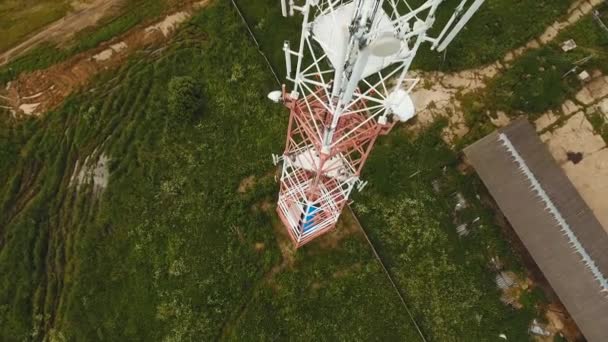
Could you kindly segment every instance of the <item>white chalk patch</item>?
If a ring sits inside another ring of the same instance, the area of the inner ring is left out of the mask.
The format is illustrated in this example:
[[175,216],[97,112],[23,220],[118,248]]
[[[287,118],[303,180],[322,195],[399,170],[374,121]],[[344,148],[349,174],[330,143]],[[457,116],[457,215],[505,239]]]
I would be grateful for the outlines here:
[[164,36],[166,37],[174,30],[176,26],[186,21],[191,16],[186,12],[179,12],[168,16],[161,22],[146,28],[146,33],[150,33],[156,31],[161,31]]
[[109,178],[109,164],[108,166],[109,158],[104,154],[102,154],[99,159],[93,171],[93,182],[95,189],[104,189],[107,187]]
[[33,114],[33,113],[40,104],[41,103],[34,103],[32,104],[23,104],[19,106],[19,109],[24,113],[27,115],[29,115]]
[[110,174],[109,169],[109,162],[110,158],[102,153],[96,163],[92,164],[89,163],[90,156],[86,157],[83,163],[79,166],[79,162],[76,163],[74,170],[70,179],[70,186],[75,185],[79,190],[81,185],[93,183],[93,190],[95,194],[99,194],[102,191],[107,188]]
[[119,53],[123,50],[127,48],[129,46],[124,42],[119,42],[121,43],[114,44],[109,47],[113,50],[115,51],[113,52]]
[[97,54],[92,57],[94,60],[98,62],[107,60],[113,55],[114,51],[114,50],[110,48],[111,49],[107,49]]
[[29,96],[24,97],[20,98],[23,100],[27,100],[36,98],[42,95],[45,92],[39,92],[39,93]]

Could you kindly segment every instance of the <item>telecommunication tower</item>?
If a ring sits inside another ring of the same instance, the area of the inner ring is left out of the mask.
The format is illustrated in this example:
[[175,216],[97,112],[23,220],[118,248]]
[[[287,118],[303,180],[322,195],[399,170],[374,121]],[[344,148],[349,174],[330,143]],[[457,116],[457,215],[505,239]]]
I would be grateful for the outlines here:
[[297,248],[335,227],[341,212],[354,189],[362,190],[366,183],[358,177],[378,136],[388,134],[397,122],[404,122],[415,116],[415,108],[409,94],[419,80],[406,75],[421,44],[429,43],[432,50],[443,51],[480,7],[485,0],[463,0],[452,10],[453,14],[435,37],[427,35],[444,0],[281,0],[283,16],[292,16],[297,12],[302,15],[302,30],[297,49],[292,49],[289,41],[284,41],[287,80],[293,83],[293,89],[288,93],[285,88],[269,93],[270,100],[283,103],[290,111],[286,145],[282,156],[273,155],[275,164],[282,163],[277,211]]

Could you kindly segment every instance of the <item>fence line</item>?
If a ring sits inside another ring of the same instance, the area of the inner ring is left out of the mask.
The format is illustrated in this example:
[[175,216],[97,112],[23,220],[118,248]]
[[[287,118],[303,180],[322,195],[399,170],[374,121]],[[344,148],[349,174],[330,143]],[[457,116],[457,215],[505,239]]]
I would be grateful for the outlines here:
[[381,266],[383,270],[390,282],[395,291],[398,295],[402,304],[410,318],[422,340],[422,341],[427,342],[427,341],[419,325],[415,319],[401,292],[394,281],[391,275],[366,232],[352,209],[347,204],[346,208],[347,207],[353,217],[355,222],[359,228],[362,232],[368,243],[374,255]]
[[256,46],[260,54],[264,59],[267,65],[274,77],[278,85],[281,86],[282,84],[277,74],[272,65],[262,50],[260,45],[249,25],[242,12],[234,0],[230,0],[233,6],[237,12],[246,28],[249,34]]

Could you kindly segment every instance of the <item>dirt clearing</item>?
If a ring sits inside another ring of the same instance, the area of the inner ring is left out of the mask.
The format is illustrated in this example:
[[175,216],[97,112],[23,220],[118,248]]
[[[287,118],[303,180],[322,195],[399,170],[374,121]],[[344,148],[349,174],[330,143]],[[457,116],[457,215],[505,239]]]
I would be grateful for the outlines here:
[[5,89],[0,91],[3,100],[7,102],[13,112],[23,115],[38,115],[61,104],[66,97],[85,86],[96,75],[102,71],[115,68],[123,64],[131,54],[146,47],[161,43],[168,39],[181,23],[189,19],[194,11],[206,5],[210,1],[202,1],[170,14],[164,19],[147,27],[133,29],[125,34],[108,42],[102,44],[96,48],[77,55],[63,62],[43,70],[22,74],[15,80],[9,83]]
[[64,42],[72,38],[75,33],[80,31],[85,28],[93,26],[102,18],[118,11],[121,5],[125,0],[95,0],[90,2],[78,1],[73,2],[72,6],[75,10],[62,18],[49,25],[45,28],[19,44],[8,50],[0,55],[0,65],[5,64],[14,58],[30,50],[43,42]]

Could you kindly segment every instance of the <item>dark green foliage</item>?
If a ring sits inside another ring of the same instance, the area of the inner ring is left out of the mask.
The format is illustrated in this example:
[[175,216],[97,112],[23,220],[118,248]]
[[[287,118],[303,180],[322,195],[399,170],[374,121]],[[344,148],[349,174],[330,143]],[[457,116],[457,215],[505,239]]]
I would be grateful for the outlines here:
[[[561,31],[555,42],[562,42],[570,39],[574,39],[578,47],[574,50],[567,53],[571,55],[570,59],[576,61],[591,56],[591,60],[582,66],[584,69],[598,69],[608,74],[608,33],[599,26],[594,20],[592,16],[589,15],[582,19],[575,25],[566,30]],[[608,24],[608,6],[604,6],[604,22]]]
[[[577,79],[576,75],[583,70],[599,69],[608,73],[608,34],[600,28],[589,14],[576,24],[564,31],[556,38],[555,43],[537,50],[532,50],[523,56],[503,75],[491,84],[491,101],[495,103],[497,108],[504,110],[517,110],[532,114],[532,119],[537,114],[557,107],[562,104],[566,97],[575,94],[582,86],[582,82]],[[578,46],[575,50],[566,53],[561,50],[560,43],[569,39],[574,39]],[[580,64],[586,57],[591,57],[586,63]]]
[[[506,52],[522,45],[543,32],[547,26],[566,13],[572,1],[568,0],[488,0],[448,49],[444,59],[444,54],[429,50],[428,43],[422,46],[414,63],[416,68],[427,70],[440,70],[453,71],[471,68],[494,62],[504,56]],[[279,3],[274,0],[237,0],[263,50],[268,56],[277,71],[284,75],[284,60],[282,46],[284,40],[291,40],[292,47],[299,43],[301,15],[297,14],[290,18],[282,17]],[[432,35],[436,35],[461,0],[450,0],[443,3]],[[418,1],[410,1],[413,5]]]
[[533,50],[525,54],[519,59],[503,74],[498,77],[490,86],[491,102],[495,103],[496,109],[508,112],[519,111],[535,114],[557,107],[563,103],[570,89],[567,79],[563,80],[563,75],[575,66],[569,57],[551,47],[546,47],[537,50]]
[[64,59],[67,55],[65,51],[60,50],[49,44],[42,44],[42,45],[32,50],[28,53],[12,61],[4,66],[0,67],[0,84],[4,84],[18,76],[20,73],[45,68]]
[[[584,84],[577,78],[577,74],[583,70],[599,69],[608,73],[608,36],[589,15],[576,24],[560,33],[553,44],[527,51],[506,70],[490,81],[487,88],[473,94],[467,94],[462,100],[466,123],[472,131],[458,145],[463,146],[480,138],[491,131],[493,126],[488,117],[496,115],[496,111],[504,111],[507,115],[514,116],[525,114],[533,120],[546,111],[558,109],[565,100],[578,92]],[[569,39],[574,39],[579,47],[566,53],[561,50],[560,43]],[[596,130],[602,135],[601,123]],[[587,63],[580,63],[587,58]]]
[[76,43],[71,49],[72,53],[84,51],[94,48],[103,42],[111,39],[125,32],[139,24],[151,18],[155,18],[162,14],[167,7],[167,0],[132,0],[127,3],[119,16],[110,19],[102,23],[98,27],[82,31],[78,33]]
[[[491,63],[504,57],[506,52],[522,45],[541,34],[547,27],[559,18],[565,16],[572,0],[487,0],[463,30],[448,48],[444,62],[443,55],[430,51],[424,45],[415,62],[417,67],[427,70],[433,70],[440,69],[448,71],[467,69]],[[435,26],[439,28],[443,27],[442,23],[446,22],[451,12],[444,11],[439,13]],[[453,9],[461,1],[457,0],[450,0],[445,3],[444,7]]]
[[338,249],[324,250],[312,244],[298,252],[298,256],[292,269],[284,271],[275,279],[258,290],[232,328],[227,340],[241,341],[251,339],[280,341],[284,340],[303,341],[320,340],[331,341],[346,340],[369,341],[416,341],[420,339],[399,300],[361,236],[342,241]]
[[600,134],[607,143],[608,141],[608,120],[606,120],[605,116],[600,113],[599,110],[588,115],[588,119],[591,124],[593,127],[596,133]]
[[539,311],[536,313],[540,314],[539,309],[537,306],[538,303],[543,303],[547,302],[546,297],[543,292],[540,288],[534,288],[528,291],[524,291],[521,295],[520,299],[520,303],[526,308],[532,310]]
[[200,86],[192,77],[186,76],[179,77],[173,77],[168,85],[168,105],[169,111],[173,118],[182,121],[187,121],[191,119],[196,115],[199,115],[203,105],[203,101]]

